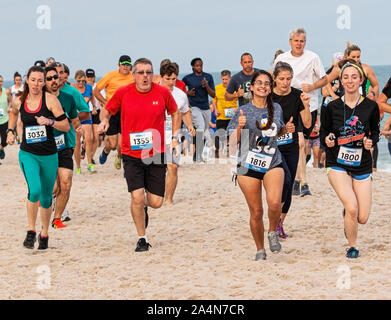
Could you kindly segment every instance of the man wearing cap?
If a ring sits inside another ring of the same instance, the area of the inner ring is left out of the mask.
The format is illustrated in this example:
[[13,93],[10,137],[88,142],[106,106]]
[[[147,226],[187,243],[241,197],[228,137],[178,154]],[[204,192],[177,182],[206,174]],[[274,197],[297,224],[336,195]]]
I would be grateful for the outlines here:
[[[134,82],[133,75],[131,71],[131,58],[127,55],[123,55],[119,58],[118,69],[107,73],[106,73],[101,80],[97,83],[93,93],[94,95],[100,103],[102,107],[104,107],[117,90],[121,87]],[[121,131],[120,112],[119,112],[110,118],[109,127],[106,133],[105,145],[99,158],[100,164],[104,164],[111,150],[117,149],[117,155],[114,164],[116,169],[121,169]],[[106,98],[100,93],[104,88],[106,92]]]
[[[94,139],[93,140],[92,153],[92,157],[94,160],[94,156],[97,149],[100,144],[100,136],[97,130],[98,126],[100,122],[99,116],[100,114],[100,106],[101,108],[100,102],[96,99],[95,98],[95,103],[93,106],[91,101],[89,102],[90,110],[92,116],[93,130]],[[95,81],[96,77],[95,76],[95,71],[90,68],[85,70],[86,76],[86,83],[90,85],[95,89],[96,85]],[[95,162],[93,159],[93,163]]]

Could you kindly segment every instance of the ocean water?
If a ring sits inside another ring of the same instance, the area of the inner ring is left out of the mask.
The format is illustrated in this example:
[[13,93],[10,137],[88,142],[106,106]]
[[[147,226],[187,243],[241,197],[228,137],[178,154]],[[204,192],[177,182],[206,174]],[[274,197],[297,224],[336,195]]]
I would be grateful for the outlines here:
[[[379,171],[384,171],[391,172],[391,156],[388,150],[387,143],[389,142],[382,136],[378,144],[379,152],[378,161],[377,166]],[[377,66],[372,66],[375,73],[379,82],[380,90],[381,91],[391,76],[391,65],[381,65]],[[220,72],[211,72],[207,70],[203,71],[210,73],[213,77],[216,86],[221,83]],[[4,88],[10,88],[13,82],[9,81],[4,81]],[[381,129],[386,119],[390,116],[386,113],[381,123]],[[180,74],[179,77],[181,79],[183,78],[184,74]],[[232,74],[234,74],[238,71],[232,71]]]

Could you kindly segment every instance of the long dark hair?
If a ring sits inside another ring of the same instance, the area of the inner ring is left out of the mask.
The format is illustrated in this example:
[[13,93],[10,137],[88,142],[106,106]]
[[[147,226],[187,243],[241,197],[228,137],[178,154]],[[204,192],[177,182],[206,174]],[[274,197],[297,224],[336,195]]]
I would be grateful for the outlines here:
[[[29,87],[27,83],[27,80],[32,72],[39,72],[43,73],[45,79],[46,75],[45,69],[39,66],[32,66],[28,71],[25,82],[24,84],[22,93],[20,94],[21,98],[20,99],[22,104],[23,104],[27,97],[29,93]],[[45,86],[43,86],[43,90],[42,88],[43,93],[45,93]],[[17,96],[19,96],[18,94]]]
[[[254,84],[257,78],[261,75],[265,75],[269,78],[271,91],[267,97],[267,98],[268,120],[266,126],[262,128],[257,119],[256,123],[256,127],[261,130],[266,130],[270,128],[273,122],[274,114],[274,107],[272,97],[273,79],[270,73],[264,70],[260,70],[255,72],[251,80],[251,85],[255,85]],[[253,97],[254,95],[252,91]]]

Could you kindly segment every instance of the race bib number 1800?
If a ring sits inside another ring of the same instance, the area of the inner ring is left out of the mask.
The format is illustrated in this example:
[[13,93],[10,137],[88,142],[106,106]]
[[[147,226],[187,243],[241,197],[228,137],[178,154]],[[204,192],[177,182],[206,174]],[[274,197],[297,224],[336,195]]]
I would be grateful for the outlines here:
[[36,143],[46,141],[47,139],[46,127],[43,125],[41,126],[30,126],[26,127],[26,132],[25,130],[26,136],[26,142],[30,144],[31,143]]
[[249,152],[246,159],[245,166],[246,167],[252,170],[265,173],[270,168],[271,162],[273,157],[268,155],[251,151],[249,151]]
[[350,148],[342,146],[341,145],[339,152],[337,162],[338,163],[349,166],[355,166],[355,167],[360,165],[362,156],[362,148]]
[[130,133],[130,140],[131,150],[138,150],[149,149],[153,147],[152,132],[148,131],[146,132],[134,133]]

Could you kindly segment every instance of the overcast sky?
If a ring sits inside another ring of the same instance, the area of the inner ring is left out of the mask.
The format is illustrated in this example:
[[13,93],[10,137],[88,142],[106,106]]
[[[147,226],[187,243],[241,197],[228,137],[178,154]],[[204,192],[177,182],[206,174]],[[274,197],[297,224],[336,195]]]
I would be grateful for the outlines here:
[[[16,70],[24,74],[34,61],[52,56],[70,66],[72,78],[76,69],[94,68],[98,76],[117,68],[118,59],[121,54],[129,54],[133,61],[140,57],[151,58],[156,72],[162,59],[168,58],[179,63],[181,73],[191,72],[190,59],[200,56],[204,61],[204,72],[217,72],[223,69],[240,70],[240,54],[247,51],[253,54],[256,67],[268,69],[276,49],[289,50],[288,40],[290,30],[303,26],[307,31],[307,48],[319,54],[326,68],[330,63],[334,52],[344,50],[346,39],[362,48],[362,61],[371,65],[391,65],[391,43],[387,19],[391,11],[391,2],[376,0],[337,1],[283,0],[266,1],[260,0],[154,0],[136,1],[114,0],[107,1],[95,0],[0,0],[2,43],[0,53],[0,74],[9,81]],[[50,20],[45,10],[37,13],[37,9],[44,4],[50,9]],[[350,21],[347,20],[346,7],[350,12]]]

